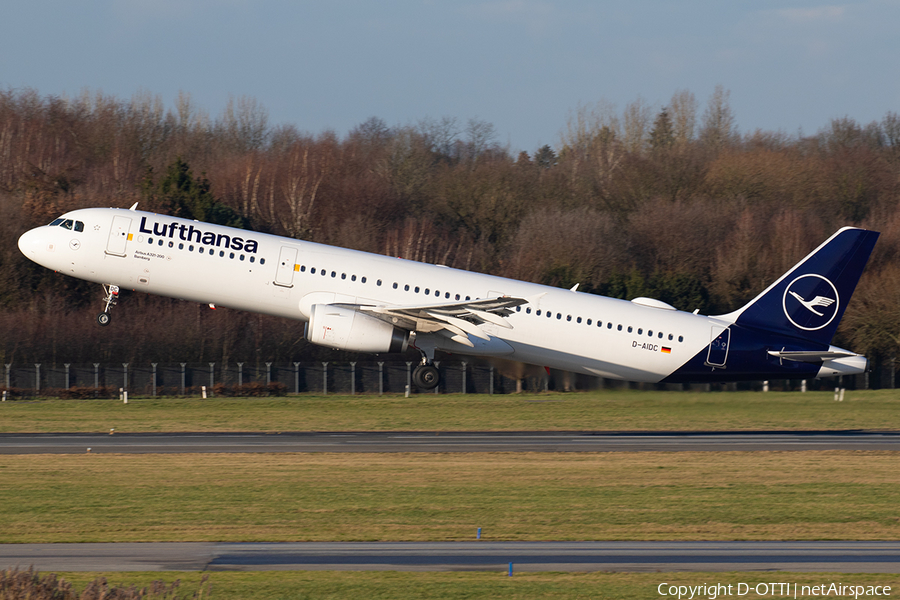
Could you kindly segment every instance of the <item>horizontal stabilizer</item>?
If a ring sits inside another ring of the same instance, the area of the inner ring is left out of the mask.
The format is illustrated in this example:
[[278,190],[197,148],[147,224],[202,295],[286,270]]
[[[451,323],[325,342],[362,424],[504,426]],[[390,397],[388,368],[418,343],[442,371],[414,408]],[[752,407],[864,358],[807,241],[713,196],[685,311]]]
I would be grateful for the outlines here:
[[799,362],[812,363],[851,357],[861,356],[848,351],[769,351],[768,354],[775,357]]

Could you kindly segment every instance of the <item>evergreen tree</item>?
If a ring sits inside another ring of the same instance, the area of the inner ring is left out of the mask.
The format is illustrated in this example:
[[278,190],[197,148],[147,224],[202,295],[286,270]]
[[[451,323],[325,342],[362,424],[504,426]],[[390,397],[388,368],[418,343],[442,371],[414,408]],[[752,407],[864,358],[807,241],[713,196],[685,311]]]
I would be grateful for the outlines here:
[[147,170],[142,186],[142,195],[151,206],[174,216],[247,229],[249,223],[230,207],[216,200],[211,191],[211,184],[204,174],[194,179],[190,166],[186,161],[179,157],[169,165],[163,178],[154,184],[152,168]]
[[675,140],[672,122],[667,110],[664,106],[654,122],[654,126],[650,134],[650,145],[655,150],[667,148],[672,146]]
[[556,165],[558,160],[556,155],[552,148],[548,145],[543,145],[535,154],[535,163],[542,168],[548,169]]

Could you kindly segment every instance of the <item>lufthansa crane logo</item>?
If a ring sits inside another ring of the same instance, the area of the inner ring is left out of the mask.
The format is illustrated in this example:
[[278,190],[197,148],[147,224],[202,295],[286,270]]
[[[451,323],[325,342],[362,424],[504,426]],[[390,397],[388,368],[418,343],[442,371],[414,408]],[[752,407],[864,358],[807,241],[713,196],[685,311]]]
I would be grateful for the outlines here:
[[838,311],[840,305],[838,292],[832,282],[822,276],[815,274],[807,274],[796,278],[786,288],[783,299],[783,309],[786,316],[793,325],[802,330],[811,331],[822,329],[832,322]]

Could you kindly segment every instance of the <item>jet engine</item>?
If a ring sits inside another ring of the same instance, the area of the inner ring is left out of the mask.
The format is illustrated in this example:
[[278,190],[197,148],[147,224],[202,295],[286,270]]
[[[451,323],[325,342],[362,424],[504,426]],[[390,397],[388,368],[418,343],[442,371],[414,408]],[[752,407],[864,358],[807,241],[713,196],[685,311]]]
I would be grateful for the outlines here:
[[309,342],[341,350],[356,351],[372,353],[402,352],[407,349],[409,338],[409,331],[397,327],[389,323],[351,308],[324,304],[313,304],[310,309],[310,319],[306,327],[305,336]]

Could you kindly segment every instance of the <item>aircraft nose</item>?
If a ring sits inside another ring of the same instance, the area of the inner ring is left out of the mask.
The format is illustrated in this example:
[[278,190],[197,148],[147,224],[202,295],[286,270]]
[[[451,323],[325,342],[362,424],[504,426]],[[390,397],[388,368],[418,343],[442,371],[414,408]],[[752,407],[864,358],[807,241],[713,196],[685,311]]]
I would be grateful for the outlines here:
[[32,229],[22,234],[18,240],[18,246],[21,252],[28,258],[35,261],[39,255],[39,252],[43,247],[41,236],[38,229]]

